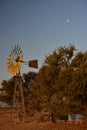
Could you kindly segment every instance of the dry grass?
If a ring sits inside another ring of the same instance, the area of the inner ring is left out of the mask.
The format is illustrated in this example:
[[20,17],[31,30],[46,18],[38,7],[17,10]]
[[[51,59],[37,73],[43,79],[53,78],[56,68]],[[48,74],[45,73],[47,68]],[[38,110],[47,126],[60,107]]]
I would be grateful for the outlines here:
[[24,122],[20,122],[16,123],[18,122],[14,123],[10,122],[11,116],[11,110],[9,109],[0,109],[0,130],[87,130],[87,125],[84,125],[83,122],[69,122],[59,121],[56,123],[55,124],[50,122],[49,120],[49,122],[41,123],[40,122],[38,123],[37,121],[27,122],[29,121]]

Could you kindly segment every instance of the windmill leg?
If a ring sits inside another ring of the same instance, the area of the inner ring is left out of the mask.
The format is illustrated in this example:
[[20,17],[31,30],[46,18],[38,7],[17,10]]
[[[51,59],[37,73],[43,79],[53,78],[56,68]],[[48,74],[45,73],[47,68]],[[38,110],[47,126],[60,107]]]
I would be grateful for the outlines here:
[[16,99],[16,83],[14,89],[13,101],[12,110],[11,117],[11,121],[13,121],[14,111]]
[[20,112],[22,120],[24,120],[25,111],[24,98],[22,85],[21,78],[20,81],[20,90],[21,102],[21,111]]

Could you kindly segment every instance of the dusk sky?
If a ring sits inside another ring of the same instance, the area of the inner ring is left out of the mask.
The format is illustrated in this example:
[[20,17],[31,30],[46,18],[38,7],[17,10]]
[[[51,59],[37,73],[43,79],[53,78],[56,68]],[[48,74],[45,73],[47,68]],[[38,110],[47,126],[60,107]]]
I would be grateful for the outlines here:
[[[7,68],[7,59],[12,47],[16,45],[22,46],[21,47],[24,54],[24,60],[27,61],[34,59],[38,59],[39,67],[40,68],[44,62],[45,56],[51,53],[55,48],[66,45],[67,46],[72,43],[76,48],[78,50],[86,50],[87,48],[87,0],[0,0],[0,82],[2,82],[2,80],[8,79],[12,77],[8,71]],[[33,69],[32,69],[25,65],[23,65],[21,71],[21,73],[26,73],[32,70],[35,71],[37,70]]]

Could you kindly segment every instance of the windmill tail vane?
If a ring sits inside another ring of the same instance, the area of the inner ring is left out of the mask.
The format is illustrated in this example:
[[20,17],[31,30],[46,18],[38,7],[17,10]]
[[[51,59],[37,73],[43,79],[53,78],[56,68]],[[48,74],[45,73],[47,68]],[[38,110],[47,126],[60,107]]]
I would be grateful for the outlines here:
[[38,60],[30,60],[28,63],[29,67],[36,68],[38,68]]
[[31,60],[27,62],[28,61],[19,60],[21,59],[16,59],[16,62],[21,62],[25,64],[26,66],[28,63],[28,66],[34,68],[38,68],[38,60]]

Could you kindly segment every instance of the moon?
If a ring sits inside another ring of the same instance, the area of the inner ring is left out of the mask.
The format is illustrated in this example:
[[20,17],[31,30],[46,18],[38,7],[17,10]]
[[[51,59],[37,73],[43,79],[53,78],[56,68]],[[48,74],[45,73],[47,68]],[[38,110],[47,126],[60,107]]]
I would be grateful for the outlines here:
[[69,23],[71,21],[68,19],[66,19],[66,23]]

